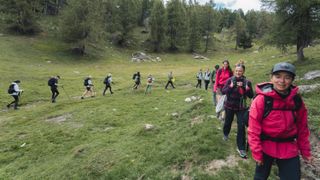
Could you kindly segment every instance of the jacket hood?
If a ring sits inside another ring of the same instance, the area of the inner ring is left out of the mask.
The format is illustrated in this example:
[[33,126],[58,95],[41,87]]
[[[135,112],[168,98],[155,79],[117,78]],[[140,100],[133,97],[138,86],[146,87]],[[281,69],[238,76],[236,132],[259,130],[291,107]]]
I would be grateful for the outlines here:
[[[281,99],[281,98],[277,92],[273,89],[273,84],[270,82],[265,82],[267,83],[263,83],[256,85],[256,92],[257,96],[259,94],[272,97],[272,98],[276,98]],[[291,87],[289,88],[291,88],[289,96],[291,97],[295,96],[298,92],[299,88],[297,86],[291,85]]]

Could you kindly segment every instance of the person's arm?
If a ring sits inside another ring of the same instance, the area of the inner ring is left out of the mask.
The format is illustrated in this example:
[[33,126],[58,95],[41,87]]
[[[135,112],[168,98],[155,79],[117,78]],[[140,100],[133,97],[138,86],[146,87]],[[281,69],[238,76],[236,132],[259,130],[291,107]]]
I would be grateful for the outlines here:
[[222,89],[222,94],[231,94],[235,86],[234,85],[232,81],[232,78],[229,78],[226,82],[223,88]]
[[252,154],[253,159],[259,164],[261,165],[263,162],[263,156],[262,143],[260,137],[262,130],[262,121],[264,109],[264,96],[262,95],[258,95],[253,101],[250,108],[249,116],[248,139],[248,143],[249,143]]
[[217,70],[215,78],[214,89],[213,91],[216,92],[219,81],[218,81],[220,77],[221,72],[220,74],[221,69],[220,69],[218,70]]
[[310,134],[307,121],[308,117],[307,117],[308,115],[307,110],[303,101],[302,100],[302,104],[300,108],[296,113],[297,125],[297,130],[298,132],[297,137],[297,141],[298,147],[303,158],[304,159],[308,161],[311,159],[311,150],[309,138]]

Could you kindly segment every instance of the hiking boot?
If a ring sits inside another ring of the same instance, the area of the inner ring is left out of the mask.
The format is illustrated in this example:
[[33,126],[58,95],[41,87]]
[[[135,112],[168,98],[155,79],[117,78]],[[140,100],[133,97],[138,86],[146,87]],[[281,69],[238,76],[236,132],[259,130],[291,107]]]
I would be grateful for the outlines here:
[[247,155],[245,150],[241,150],[237,149],[238,152],[241,158],[247,158]]
[[228,136],[224,135],[223,138],[224,141],[228,141]]

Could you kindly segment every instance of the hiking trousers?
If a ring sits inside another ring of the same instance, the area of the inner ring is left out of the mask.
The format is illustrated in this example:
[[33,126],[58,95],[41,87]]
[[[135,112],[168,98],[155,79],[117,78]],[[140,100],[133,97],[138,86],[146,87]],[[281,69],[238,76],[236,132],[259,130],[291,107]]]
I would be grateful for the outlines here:
[[300,161],[299,156],[294,157],[289,159],[280,159],[274,158],[265,154],[263,154],[263,160],[264,164],[260,166],[256,165],[254,180],[267,180],[269,176],[273,161],[275,161],[278,167],[280,180],[300,180],[301,176],[300,165]]
[[55,100],[59,94],[59,92],[57,88],[51,88],[52,95],[51,100],[54,101],[55,101]]
[[204,80],[205,84],[205,90],[207,90],[210,82],[210,80]]
[[172,81],[170,80],[169,80],[166,85],[165,88],[166,89],[167,89],[169,84],[173,87],[171,88],[175,88]]
[[9,107],[13,104],[14,104],[14,109],[17,109],[18,108],[19,96],[20,95],[12,95],[12,96],[14,99],[14,101],[13,101],[6,106]]
[[225,114],[226,112],[225,120],[223,128],[223,134],[226,136],[228,136],[230,132],[235,113],[237,117],[237,146],[239,150],[245,150],[245,146],[246,142],[245,133],[244,114],[245,111],[243,110],[233,110],[226,108],[225,109]]
[[202,81],[203,80],[199,79],[198,78],[196,88],[198,88],[198,86],[201,90]]
[[105,87],[104,92],[103,90],[103,94],[104,96],[108,88],[111,94],[113,94],[112,90],[111,85],[107,84]]

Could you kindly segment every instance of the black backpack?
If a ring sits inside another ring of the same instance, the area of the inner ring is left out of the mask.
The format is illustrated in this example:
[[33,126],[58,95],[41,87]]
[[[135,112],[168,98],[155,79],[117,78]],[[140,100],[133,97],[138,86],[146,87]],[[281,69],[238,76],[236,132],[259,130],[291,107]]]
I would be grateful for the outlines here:
[[15,92],[14,87],[15,84],[11,84],[8,89],[8,94],[13,94]]
[[135,80],[135,79],[137,75],[138,74],[133,74],[133,75],[132,79]]
[[[302,100],[300,95],[296,94],[293,98],[294,104],[294,108],[290,109],[283,109],[273,108],[273,98],[269,96],[265,96],[264,94],[264,108],[263,119],[264,119],[269,115],[272,110],[281,110],[292,111],[292,112],[296,111],[300,109],[302,105]],[[246,110],[244,116],[244,122],[246,126],[247,127],[248,127],[249,115],[249,110]],[[296,123],[296,119],[295,117],[295,121]]]
[[55,85],[55,79],[54,78],[50,78],[48,81],[48,86],[52,86],[51,87]]
[[104,80],[103,84],[104,83],[105,84],[109,84],[109,76],[107,76]]
[[84,86],[88,86],[89,85],[88,80],[89,82],[89,78],[86,78],[84,81]]

